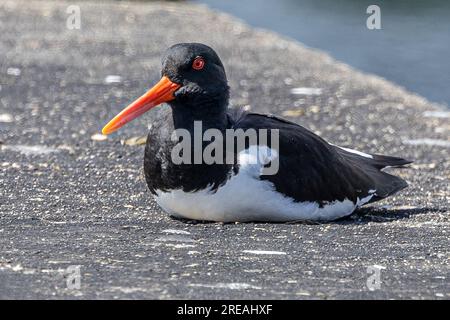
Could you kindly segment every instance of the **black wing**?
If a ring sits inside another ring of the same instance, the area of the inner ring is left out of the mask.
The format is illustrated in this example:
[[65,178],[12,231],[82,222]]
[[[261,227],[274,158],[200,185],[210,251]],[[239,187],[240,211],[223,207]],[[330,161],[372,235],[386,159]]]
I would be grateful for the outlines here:
[[277,174],[261,176],[261,179],[268,180],[274,183],[276,190],[298,201],[313,201],[322,204],[334,201],[348,199],[354,202],[367,196],[375,190],[375,195],[371,201],[375,201],[388,196],[406,187],[406,181],[379,170],[387,166],[400,166],[411,162],[403,159],[377,155],[373,155],[373,159],[352,153],[330,144],[310,131],[297,124],[275,116],[252,113],[234,113],[229,116],[234,119],[233,128],[241,128],[245,130],[250,128],[259,129],[279,129],[279,170]]

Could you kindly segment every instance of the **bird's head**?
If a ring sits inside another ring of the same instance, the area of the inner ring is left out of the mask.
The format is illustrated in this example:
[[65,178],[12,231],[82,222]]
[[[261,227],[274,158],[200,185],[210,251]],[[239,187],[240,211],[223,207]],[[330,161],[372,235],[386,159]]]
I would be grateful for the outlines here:
[[112,119],[102,130],[103,134],[110,134],[132,120],[138,117],[152,108],[162,103],[166,102],[172,105],[183,106],[187,108],[196,108],[201,112],[201,108],[213,105],[215,101],[226,103],[228,100],[228,88],[226,74],[221,60],[213,49],[203,44],[197,43],[180,43],[169,48],[164,55],[162,61],[161,80],[142,96],[133,102]]

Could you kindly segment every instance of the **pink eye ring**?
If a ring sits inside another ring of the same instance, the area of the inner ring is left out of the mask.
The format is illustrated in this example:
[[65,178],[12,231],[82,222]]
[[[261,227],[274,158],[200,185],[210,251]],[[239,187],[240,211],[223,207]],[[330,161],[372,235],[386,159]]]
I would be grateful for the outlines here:
[[192,68],[196,70],[200,70],[204,68],[205,62],[203,58],[202,57],[199,57],[195,58],[195,59],[192,64]]

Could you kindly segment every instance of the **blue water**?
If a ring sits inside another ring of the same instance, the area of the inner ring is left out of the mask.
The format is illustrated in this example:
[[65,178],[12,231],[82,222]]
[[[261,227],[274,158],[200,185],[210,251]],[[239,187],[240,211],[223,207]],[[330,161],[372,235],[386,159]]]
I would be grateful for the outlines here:
[[[244,20],[250,25],[272,30],[300,41],[308,46],[318,48],[329,53],[333,57],[366,72],[376,74],[394,82],[435,102],[450,106],[450,0],[419,1],[409,0],[371,1],[361,0],[346,1],[320,0],[225,0],[194,0],[208,5],[212,8],[227,12]],[[377,4],[381,10],[381,30],[369,30],[366,26],[366,21],[369,16],[365,11],[370,4]]]

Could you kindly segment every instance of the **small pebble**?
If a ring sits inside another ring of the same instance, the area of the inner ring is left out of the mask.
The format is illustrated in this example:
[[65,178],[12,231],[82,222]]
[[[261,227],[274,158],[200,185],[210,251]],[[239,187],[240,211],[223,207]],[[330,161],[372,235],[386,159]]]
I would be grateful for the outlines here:
[[10,123],[14,121],[14,117],[13,119],[12,115],[6,113],[4,114],[0,114],[0,122],[5,123]]
[[91,135],[91,140],[98,141],[104,141],[108,138],[106,137],[108,136],[98,133]]
[[298,95],[321,95],[322,93],[322,89],[320,88],[312,88],[304,87],[300,87],[298,88],[294,88],[290,90],[291,94]]
[[121,76],[115,75],[108,75],[104,80],[105,83],[109,84],[114,83],[118,83],[122,82],[122,80]]
[[11,67],[7,69],[7,74],[9,75],[16,76],[20,76],[21,74],[21,70],[18,68],[13,68]]

